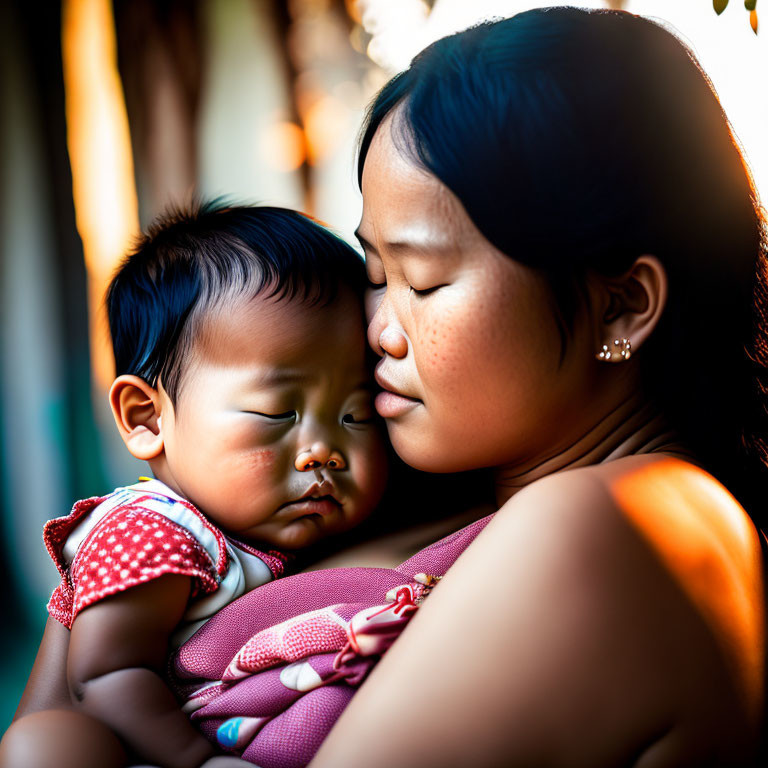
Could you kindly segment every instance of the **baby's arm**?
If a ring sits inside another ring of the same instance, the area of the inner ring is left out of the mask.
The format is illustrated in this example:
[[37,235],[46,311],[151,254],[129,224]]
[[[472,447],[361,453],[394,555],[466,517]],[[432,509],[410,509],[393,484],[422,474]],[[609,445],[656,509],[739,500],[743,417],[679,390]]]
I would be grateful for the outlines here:
[[44,710],[69,708],[71,704],[66,678],[66,661],[68,653],[70,634],[69,630],[59,622],[49,616],[45,629],[29,678],[14,716],[14,721],[30,713]]
[[181,619],[187,605],[192,581],[186,576],[167,574],[144,584],[136,586],[93,604],[79,613],[72,626],[67,665],[67,679],[75,706],[106,724],[133,750],[144,760],[168,768],[195,768],[214,753],[214,747],[195,730],[162,679],[168,653],[168,637]]

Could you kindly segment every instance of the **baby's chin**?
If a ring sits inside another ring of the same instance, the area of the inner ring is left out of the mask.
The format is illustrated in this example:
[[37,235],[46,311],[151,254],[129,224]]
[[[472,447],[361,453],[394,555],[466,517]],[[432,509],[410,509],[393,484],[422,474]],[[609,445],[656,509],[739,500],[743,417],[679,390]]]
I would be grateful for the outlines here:
[[310,547],[321,540],[342,534],[360,525],[374,510],[351,504],[333,511],[330,515],[313,514],[301,515],[289,521],[271,519],[249,531],[248,540],[261,543],[262,548],[266,544],[279,550],[298,550]]
[[330,535],[338,533],[335,528],[329,529],[328,522],[318,515],[307,515],[298,518],[283,526],[266,531],[261,538],[262,541],[278,549],[287,550],[299,550],[310,546]]

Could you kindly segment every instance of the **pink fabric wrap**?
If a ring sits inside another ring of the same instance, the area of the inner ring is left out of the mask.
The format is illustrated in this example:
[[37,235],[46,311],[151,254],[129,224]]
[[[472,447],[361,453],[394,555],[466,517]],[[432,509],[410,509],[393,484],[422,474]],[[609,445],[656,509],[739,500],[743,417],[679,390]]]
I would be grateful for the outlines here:
[[395,569],[373,568],[339,568],[300,574],[278,580],[251,591],[220,611],[177,651],[170,660],[171,681],[193,720],[206,736],[226,750],[264,768],[296,768],[307,765],[370,669],[398,636],[438,577],[442,576],[491,519],[486,517],[420,551]]

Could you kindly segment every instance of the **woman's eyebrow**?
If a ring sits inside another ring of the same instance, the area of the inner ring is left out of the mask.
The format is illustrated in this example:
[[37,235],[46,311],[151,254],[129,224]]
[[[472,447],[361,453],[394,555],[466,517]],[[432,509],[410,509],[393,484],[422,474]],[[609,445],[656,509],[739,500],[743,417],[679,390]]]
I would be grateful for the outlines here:
[[[455,250],[455,243],[453,239],[445,238],[436,239],[430,236],[425,237],[407,236],[386,242],[385,246],[387,250],[397,253],[407,252],[414,255],[427,257],[446,254]],[[378,255],[378,250],[364,237],[358,231],[354,233],[365,250]]]

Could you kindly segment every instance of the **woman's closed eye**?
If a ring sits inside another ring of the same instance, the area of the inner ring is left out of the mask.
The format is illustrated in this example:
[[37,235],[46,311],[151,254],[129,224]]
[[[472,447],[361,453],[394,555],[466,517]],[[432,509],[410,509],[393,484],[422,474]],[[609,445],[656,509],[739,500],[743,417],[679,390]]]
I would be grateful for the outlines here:
[[420,289],[410,286],[410,292],[420,297],[424,297],[429,295],[433,293],[439,289],[445,286],[445,284],[439,284],[434,286],[426,288]]
[[378,290],[386,288],[386,282],[381,282],[379,283],[375,282],[369,278],[367,281],[368,288],[371,290]]

